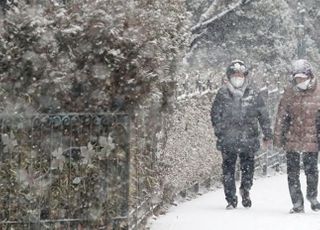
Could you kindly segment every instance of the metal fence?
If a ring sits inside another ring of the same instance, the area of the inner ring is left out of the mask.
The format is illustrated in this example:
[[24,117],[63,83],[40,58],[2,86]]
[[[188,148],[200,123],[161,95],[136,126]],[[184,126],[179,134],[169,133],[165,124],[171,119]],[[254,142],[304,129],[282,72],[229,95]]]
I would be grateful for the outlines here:
[[[285,163],[285,154],[283,150],[277,149],[271,148],[273,149],[265,149],[261,150],[255,160],[256,164],[256,166],[255,164],[256,169],[260,169],[262,171],[263,175],[267,175],[269,167],[270,168],[272,168],[279,172],[281,165]],[[275,119],[276,121],[277,106],[279,101],[281,97],[281,92],[279,88],[280,87],[278,87],[273,90],[269,91],[265,89],[264,95],[265,93],[264,97],[271,119],[272,123],[272,127],[274,127]]]
[[[106,113],[98,114],[77,113],[69,114],[52,114],[14,115],[0,114],[0,208],[0,229],[138,229],[142,222],[153,210],[157,205],[161,205],[161,194],[155,194],[156,188],[161,191],[161,184],[158,184],[157,178],[159,171],[155,164],[157,159],[156,154],[161,146],[157,133],[165,127],[164,120],[156,113],[148,113],[144,111],[139,117],[137,124],[131,125],[129,116],[125,114],[110,114]],[[277,169],[284,161],[284,157],[281,153],[270,150],[260,152],[256,159],[256,167],[266,174],[268,168],[273,167]],[[268,105],[274,122],[277,103],[280,97],[280,93],[276,91],[268,94]],[[198,182],[190,189],[197,193],[201,186],[209,187],[212,181],[206,179],[202,182]],[[135,147],[130,146],[131,140]]]
[[0,160],[0,229],[120,229],[125,228],[128,211],[129,153],[129,134],[130,122],[128,116],[124,114],[54,114],[16,115],[0,114],[1,143],[0,148],[1,155]]

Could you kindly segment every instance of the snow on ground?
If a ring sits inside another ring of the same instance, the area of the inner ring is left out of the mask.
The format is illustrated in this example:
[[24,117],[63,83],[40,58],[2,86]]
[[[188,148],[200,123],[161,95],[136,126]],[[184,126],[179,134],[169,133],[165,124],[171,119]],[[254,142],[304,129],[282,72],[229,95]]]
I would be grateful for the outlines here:
[[[305,200],[305,214],[289,214],[289,211],[292,206],[288,191],[286,174],[284,174],[255,180],[251,193],[253,205],[250,209],[243,208],[240,201],[236,210],[225,210],[226,203],[222,189],[210,192],[198,198],[178,205],[178,206],[170,208],[167,214],[159,217],[149,223],[151,230],[232,230],[310,230],[320,230],[320,212],[313,212],[310,208],[309,202]],[[305,175],[301,171],[301,181],[304,197],[306,193],[305,184]]]

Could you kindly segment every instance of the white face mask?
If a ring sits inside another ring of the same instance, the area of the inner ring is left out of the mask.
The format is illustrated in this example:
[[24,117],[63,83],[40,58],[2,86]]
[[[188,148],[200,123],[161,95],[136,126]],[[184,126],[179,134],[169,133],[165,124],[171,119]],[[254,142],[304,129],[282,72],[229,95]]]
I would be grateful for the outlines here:
[[246,78],[235,77],[231,77],[230,82],[235,88],[239,88],[243,86],[245,79]]
[[306,80],[296,85],[297,87],[298,88],[302,90],[304,90],[308,89],[311,79],[307,79],[309,80]]

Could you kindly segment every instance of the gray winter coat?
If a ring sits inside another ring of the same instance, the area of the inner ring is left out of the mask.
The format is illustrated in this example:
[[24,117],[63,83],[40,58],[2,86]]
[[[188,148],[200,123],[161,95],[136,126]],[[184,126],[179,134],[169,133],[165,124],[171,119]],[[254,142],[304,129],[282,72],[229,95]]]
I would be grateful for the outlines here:
[[265,139],[272,139],[271,123],[268,112],[262,97],[261,94],[257,93],[251,86],[247,86],[242,95],[238,100],[234,93],[230,90],[228,86],[224,85],[219,90],[212,105],[211,114],[211,119],[217,139],[217,149],[223,151],[249,152],[252,153],[256,152],[260,147],[259,134],[259,123]]

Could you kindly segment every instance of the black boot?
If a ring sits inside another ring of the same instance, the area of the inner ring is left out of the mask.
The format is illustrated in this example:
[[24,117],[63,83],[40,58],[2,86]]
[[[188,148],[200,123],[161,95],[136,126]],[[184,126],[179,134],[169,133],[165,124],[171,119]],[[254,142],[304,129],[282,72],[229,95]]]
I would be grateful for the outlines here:
[[248,208],[250,208],[252,206],[252,202],[250,198],[249,191],[242,189],[240,189],[240,193],[242,197],[242,203],[243,207]]
[[235,209],[237,206],[238,200],[236,195],[234,198],[228,201],[228,205],[226,207],[227,210]]
[[311,209],[314,211],[320,211],[320,203],[319,202],[316,204],[311,204]]
[[293,207],[290,211],[290,213],[304,213],[304,202],[302,201],[297,201],[299,202],[295,203]]
[[304,213],[304,207],[302,206],[298,207],[293,207],[290,211],[290,213],[294,214],[295,213]]
[[311,204],[311,209],[314,211],[320,211],[320,204],[317,199],[309,199],[309,200]]

